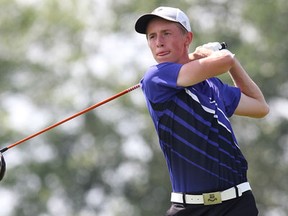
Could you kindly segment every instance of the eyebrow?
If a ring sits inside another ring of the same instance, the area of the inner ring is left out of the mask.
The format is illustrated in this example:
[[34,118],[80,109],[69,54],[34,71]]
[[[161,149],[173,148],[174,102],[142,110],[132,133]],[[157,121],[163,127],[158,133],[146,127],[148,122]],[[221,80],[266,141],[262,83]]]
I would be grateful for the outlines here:
[[[168,28],[167,29],[163,29],[159,32],[161,33],[165,33],[166,32],[172,31],[172,30]],[[148,36],[151,35],[156,34],[156,32],[153,32],[145,34]]]

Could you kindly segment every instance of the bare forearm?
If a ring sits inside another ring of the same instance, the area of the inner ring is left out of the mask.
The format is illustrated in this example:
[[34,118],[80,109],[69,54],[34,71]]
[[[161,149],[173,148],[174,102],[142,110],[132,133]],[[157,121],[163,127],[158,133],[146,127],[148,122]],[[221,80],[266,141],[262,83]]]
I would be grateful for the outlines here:
[[263,117],[269,113],[269,107],[265,100],[265,99],[260,89],[256,84],[250,77],[245,70],[241,65],[237,59],[235,57],[234,61],[235,61],[234,65],[230,70],[229,72],[233,81],[235,86],[236,86],[241,89],[242,94],[241,99],[237,108],[235,112],[235,114],[248,116],[258,118]]
[[182,86],[184,87],[193,85],[203,81],[209,78],[214,77],[227,72],[231,67],[233,65],[234,59],[233,61],[234,56],[229,51],[225,50],[217,52],[212,52],[209,56],[205,57],[195,60],[191,60],[182,66],[177,79],[177,84],[178,86]]
[[241,89],[241,92],[250,97],[261,100],[265,101],[264,97],[260,89],[256,84],[250,77],[245,70],[241,65],[237,59],[235,57],[234,61],[235,61],[234,65],[230,70],[229,72],[231,76],[235,86],[236,86]]

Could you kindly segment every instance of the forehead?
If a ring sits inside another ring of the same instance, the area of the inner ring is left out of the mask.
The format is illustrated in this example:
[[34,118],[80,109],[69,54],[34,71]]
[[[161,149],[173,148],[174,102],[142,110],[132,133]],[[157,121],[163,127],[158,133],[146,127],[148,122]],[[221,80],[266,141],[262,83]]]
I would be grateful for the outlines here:
[[155,17],[157,18],[154,18],[148,23],[146,31],[147,34],[157,31],[169,30],[173,30],[177,28],[178,27],[178,23],[170,21],[161,18]]

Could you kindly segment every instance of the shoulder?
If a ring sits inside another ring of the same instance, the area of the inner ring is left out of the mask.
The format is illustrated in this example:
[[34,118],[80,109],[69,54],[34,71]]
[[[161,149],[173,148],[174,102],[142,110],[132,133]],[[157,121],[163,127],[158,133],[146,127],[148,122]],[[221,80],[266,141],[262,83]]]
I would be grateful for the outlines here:
[[145,94],[151,101],[156,102],[166,100],[176,93],[181,88],[177,86],[177,80],[178,74],[182,66],[181,64],[171,63],[163,63],[151,67],[148,69],[141,81],[142,87],[143,90]]
[[178,73],[180,69],[183,66],[180,64],[168,62],[164,63],[163,63],[152,66],[147,70],[144,76],[144,78],[153,76],[158,75],[158,76],[163,74],[163,75],[167,73]]
[[142,80],[142,83],[144,83],[149,86],[150,85],[160,85],[165,86],[176,87],[176,83],[179,72],[182,66],[181,64],[166,62],[168,63],[163,63],[150,67],[146,72]]

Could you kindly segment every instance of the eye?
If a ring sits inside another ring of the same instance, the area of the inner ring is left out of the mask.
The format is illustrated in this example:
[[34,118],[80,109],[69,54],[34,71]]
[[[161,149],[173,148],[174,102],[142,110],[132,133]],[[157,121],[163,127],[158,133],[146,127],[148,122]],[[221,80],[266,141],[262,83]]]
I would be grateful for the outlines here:
[[148,39],[151,40],[155,38],[155,35],[154,34],[150,34],[149,36],[148,34]]
[[165,31],[164,34],[166,36],[171,35],[171,32],[167,31]]

